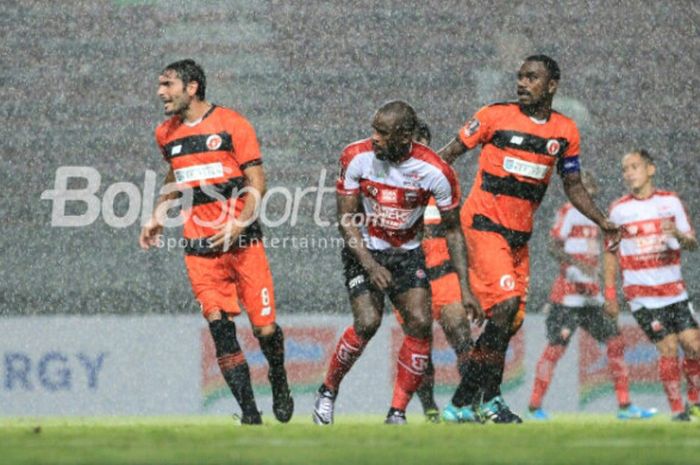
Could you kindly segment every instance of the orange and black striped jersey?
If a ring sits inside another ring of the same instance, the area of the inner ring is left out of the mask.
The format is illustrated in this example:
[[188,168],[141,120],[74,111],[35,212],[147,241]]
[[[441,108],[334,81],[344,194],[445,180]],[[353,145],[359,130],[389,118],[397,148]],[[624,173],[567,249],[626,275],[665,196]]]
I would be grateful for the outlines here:
[[[165,159],[172,168],[178,188],[182,193],[183,214],[187,217],[184,226],[184,238],[197,241],[195,249],[206,249],[206,238],[218,232],[213,226],[221,224],[230,218],[231,213],[238,215],[242,209],[244,197],[236,194],[247,185],[243,172],[246,168],[262,163],[258,141],[253,127],[243,116],[230,109],[214,105],[199,122],[189,125],[176,115],[158,126],[155,131],[156,140]],[[251,235],[259,234],[259,226],[254,222],[245,233]]]
[[534,214],[544,195],[555,167],[561,175],[579,171],[579,132],[572,119],[553,111],[547,121],[538,121],[523,113],[516,102],[494,104],[480,109],[475,115],[459,132],[459,138],[468,149],[482,145],[477,176],[471,191],[462,209],[462,225],[479,230],[497,232],[504,236],[512,247],[518,247],[527,243],[532,231]]

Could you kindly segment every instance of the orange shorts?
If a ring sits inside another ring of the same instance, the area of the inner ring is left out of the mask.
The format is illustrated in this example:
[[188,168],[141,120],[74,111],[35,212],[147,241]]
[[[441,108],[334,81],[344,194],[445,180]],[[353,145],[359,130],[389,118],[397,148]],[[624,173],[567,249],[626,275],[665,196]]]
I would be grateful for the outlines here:
[[193,292],[200,305],[205,318],[213,312],[220,311],[235,315],[240,314],[239,300],[243,305],[253,326],[265,326],[275,322],[275,303],[272,277],[263,244],[257,243],[228,253],[212,256],[185,255],[185,262]]
[[527,245],[512,250],[504,238],[499,233],[475,230],[470,228],[465,228],[465,238],[468,250],[470,286],[486,315],[490,316],[490,309],[497,304],[514,297],[521,297],[521,310],[526,302],[529,277],[529,254]]

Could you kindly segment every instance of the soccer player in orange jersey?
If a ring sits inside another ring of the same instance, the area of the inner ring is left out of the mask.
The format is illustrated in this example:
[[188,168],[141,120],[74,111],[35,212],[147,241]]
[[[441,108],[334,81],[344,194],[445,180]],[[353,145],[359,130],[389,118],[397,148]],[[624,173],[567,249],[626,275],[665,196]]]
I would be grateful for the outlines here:
[[[622,160],[623,178],[630,192],[613,203],[610,209],[610,218],[622,227],[622,240],[616,255],[610,251],[603,253],[605,310],[614,317],[620,312],[616,294],[616,278],[620,268],[624,298],[638,324],[659,352],[659,376],[667,396],[673,421],[689,421],[692,416],[700,416],[700,332],[681,270],[681,250],[692,251],[698,249],[698,242],[687,211],[676,193],[659,189],[654,186],[653,178],[656,172],[656,164],[648,151],[642,149],[627,153]],[[688,405],[684,406],[681,389],[681,371],[686,372]],[[685,357],[681,365],[678,355],[679,345],[683,350]]]
[[240,314],[239,300],[243,303],[261,349],[269,364],[268,377],[272,386],[274,415],[281,422],[290,421],[294,405],[288,385],[284,362],[284,339],[282,331],[275,321],[275,304],[272,278],[264,248],[260,240],[262,232],[255,218],[257,205],[265,189],[265,179],[259,147],[253,127],[244,117],[232,110],[210,103],[205,99],[206,79],[203,69],[192,60],[183,60],[168,65],[159,76],[158,95],[163,103],[166,116],[171,117],[156,128],[156,139],[165,160],[170,166],[165,182],[174,189],[160,197],[152,218],[141,230],[140,245],[144,250],[158,243],[169,204],[179,198],[186,220],[184,225],[185,249],[185,263],[194,294],[209,325],[222,375],[242,409],[241,423],[246,424],[263,423],[253,395],[248,364],[237,339],[233,317]]
[[574,121],[552,109],[552,103],[560,78],[559,65],[546,55],[535,55],[527,58],[520,68],[517,78],[518,102],[500,103],[484,107],[461,129],[457,137],[438,152],[449,164],[468,150],[482,146],[476,178],[471,191],[462,208],[461,217],[468,249],[470,284],[489,320],[470,354],[467,368],[450,404],[443,410],[443,419],[454,422],[471,421],[477,418],[500,423],[518,423],[523,421],[508,408],[500,392],[506,352],[510,340],[522,323],[529,277],[528,241],[532,231],[534,214],[544,195],[552,174],[556,170],[562,178],[566,195],[576,208],[614,238],[613,244],[619,240],[619,230],[595,204],[581,183],[579,156],[579,134]]

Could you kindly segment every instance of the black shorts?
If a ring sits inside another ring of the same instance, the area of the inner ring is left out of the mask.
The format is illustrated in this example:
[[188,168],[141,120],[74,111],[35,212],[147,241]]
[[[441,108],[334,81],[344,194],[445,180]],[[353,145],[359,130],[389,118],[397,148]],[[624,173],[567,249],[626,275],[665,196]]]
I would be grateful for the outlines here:
[[698,328],[698,324],[694,317],[692,306],[688,300],[664,307],[652,309],[642,308],[633,312],[633,315],[640,326],[647,336],[653,343],[657,343],[667,336],[673,334],[677,334],[685,330]]
[[[387,251],[370,251],[375,260],[392,274],[392,284],[386,291],[390,298],[414,288],[430,288],[429,280],[426,271],[425,260],[421,247],[410,250],[403,250],[391,249]],[[354,253],[345,247],[341,253],[345,277],[345,285],[351,298],[368,291],[377,292],[383,292],[371,283],[368,274],[358,261]]]
[[615,336],[619,335],[619,329],[615,320],[605,313],[601,306],[572,307],[567,307],[562,305],[554,304],[551,309],[546,319],[547,337],[549,344],[554,345],[568,345],[574,333],[579,326],[586,331],[595,339],[599,342],[605,342]]

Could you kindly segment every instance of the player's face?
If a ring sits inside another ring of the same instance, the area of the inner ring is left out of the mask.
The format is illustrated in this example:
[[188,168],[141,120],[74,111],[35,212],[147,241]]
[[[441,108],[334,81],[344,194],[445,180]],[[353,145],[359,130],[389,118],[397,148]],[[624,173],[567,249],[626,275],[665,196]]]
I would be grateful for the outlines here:
[[183,114],[189,107],[192,98],[189,94],[183,82],[177,75],[175,71],[169,70],[159,77],[158,96],[164,104],[164,111],[165,115],[170,116],[177,114]]
[[528,107],[541,105],[546,102],[550,101],[556,90],[557,83],[549,78],[549,73],[544,64],[538,61],[525,61],[521,67],[517,76],[517,92],[519,103],[524,106]]
[[411,140],[411,134],[406,132],[401,129],[395,117],[391,114],[377,113],[374,118],[372,124],[373,131],[371,138],[373,149],[378,159],[390,161],[394,162],[399,160],[407,154],[410,148]]
[[631,153],[624,156],[622,161],[623,179],[629,190],[633,192],[639,192],[650,186],[655,170],[654,165],[648,163],[637,153]]

